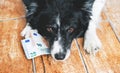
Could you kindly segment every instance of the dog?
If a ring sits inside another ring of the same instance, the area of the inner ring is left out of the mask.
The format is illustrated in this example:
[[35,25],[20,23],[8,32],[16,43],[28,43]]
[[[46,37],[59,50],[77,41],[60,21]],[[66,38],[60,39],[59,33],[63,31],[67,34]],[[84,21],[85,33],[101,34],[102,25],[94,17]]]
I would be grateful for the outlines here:
[[29,26],[28,24],[23,32],[22,30],[22,36],[29,36],[29,30],[35,29],[49,42],[49,46],[51,50],[51,54],[54,59],[57,60],[65,60],[69,57],[70,53],[71,44],[74,38],[84,37],[84,48],[87,52],[88,53],[92,54],[97,52],[101,47],[101,42],[98,37],[96,33],[96,27],[99,21],[99,18],[103,7],[105,3],[105,0],[23,0],[27,10],[27,23],[31,24]]

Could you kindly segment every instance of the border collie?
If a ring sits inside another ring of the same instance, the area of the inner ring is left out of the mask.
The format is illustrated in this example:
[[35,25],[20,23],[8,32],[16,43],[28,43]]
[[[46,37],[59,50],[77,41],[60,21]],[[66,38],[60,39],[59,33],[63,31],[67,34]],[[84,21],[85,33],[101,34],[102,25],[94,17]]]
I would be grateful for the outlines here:
[[[84,37],[84,46],[83,46],[86,51],[91,54],[94,53],[96,53],[101,47],[101,43],[96,33],[96,25],[98,24],[100,15],[105,2],[105,0],[23,0],[24,3],[27,8],[27,22],[31,24],[26,26],[26,28],[28,28],[37,29],[37,30],[42,36],[46,38],[46,39],[49,43],[49,46],[51,50],[51,54],[54,59],[57,60],[64,60],[68,58],[70,54],[70,51],[72,40],[76,38],[83,37]],[[22,31],[22,35],[25,36],[29,35],[29,29],[25,29],[27,30]]]

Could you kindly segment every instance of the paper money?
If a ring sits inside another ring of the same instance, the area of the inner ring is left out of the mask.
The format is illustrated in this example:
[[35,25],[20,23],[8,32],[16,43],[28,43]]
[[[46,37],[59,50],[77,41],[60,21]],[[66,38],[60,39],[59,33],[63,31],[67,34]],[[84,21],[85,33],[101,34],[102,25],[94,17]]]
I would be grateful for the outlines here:
[[26,59],[31,59],[41,55],[50,54],[50,50],[45,44],[42,39],[42,36],[36,32],[34,31],[32,31],[31,34],[32,35],[28,38],[26,38],[21,41],[22,43],[23,48],[26,56],[28,58]]

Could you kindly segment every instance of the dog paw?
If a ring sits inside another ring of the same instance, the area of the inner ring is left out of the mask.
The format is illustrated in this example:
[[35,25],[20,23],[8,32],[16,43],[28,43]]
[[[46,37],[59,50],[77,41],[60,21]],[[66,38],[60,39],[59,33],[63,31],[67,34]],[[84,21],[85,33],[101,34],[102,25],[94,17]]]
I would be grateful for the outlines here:
[[97,51],[101,48],[101,44],[102,45],[100,40],[99,39],[97,35],[88,35],[90,36],[86,35],[84,39],[84,48],[87,53],[95,55],[97,53],[95,52],[99,52]]
[[29,37],[30,36],[30,32],[31,28],[28,23],[27,23],[26,27],[22,30],[20,35],[23,37]]

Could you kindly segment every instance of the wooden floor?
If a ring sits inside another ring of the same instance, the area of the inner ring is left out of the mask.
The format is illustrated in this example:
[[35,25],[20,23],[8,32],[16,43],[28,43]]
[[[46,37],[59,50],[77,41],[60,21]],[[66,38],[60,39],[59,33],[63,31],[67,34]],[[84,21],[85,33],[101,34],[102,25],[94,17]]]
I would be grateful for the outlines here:
[[[83,45],[82,44],[83,40],[84,39],[80,38],[78,40],[82,54],[86,67],[88,71],[88,73],[120,73],[120,0],[107,0],[107,2],[105,6],[101,15],[102,18],[99,27],[98,25],[97,33],[99,37],[101,40],[103,46],[102,47],[98,53],[95,56],[87,54],[83,49]],[[78,50],[78,49],[76,46],[75,41],[73,41],[71,50],[71,54],[69,58],[65,61],[63,62],[59,61],[55,61],[50,57],[52,56],[42,56],[35,58],[36,67],[37,73],[86,73],[86,71],[84,67],[84,65],[81,58],[80,57]],[[22,57],[18,57],[20,58],[16,60],[13,61],[13,60],[6,61],[5,58],[0,58],[0,73],[32,73],[32,64],[31,60],[27,60],[26,61],[25,56],[24,59],[20,60]],[[22,50],[22,53],[18,52],[16,53],[20,53],[23,57],[25,55],[24,54]],[[1,56],[5,53],[2,52],[2,54],[0,54]],[[4,62],[9,62],[4,64],[3,64]],[[20,50],[16,50],[14,51],[18,51]],[[12,52],[14,52],[13,50]],[[16,55],[15,53],[14,55]],[[94,38],[93,39],[94,41]],[[2,61],[3,60],[5,61]]]

